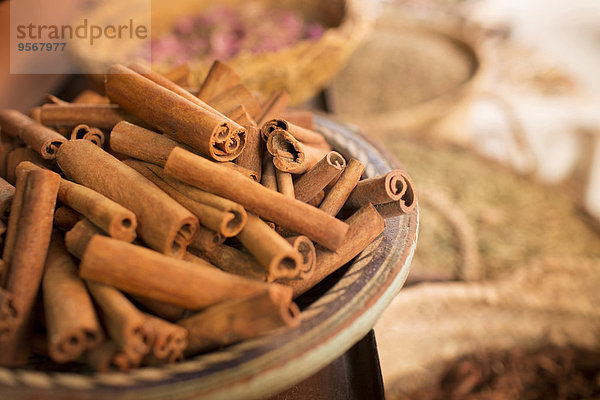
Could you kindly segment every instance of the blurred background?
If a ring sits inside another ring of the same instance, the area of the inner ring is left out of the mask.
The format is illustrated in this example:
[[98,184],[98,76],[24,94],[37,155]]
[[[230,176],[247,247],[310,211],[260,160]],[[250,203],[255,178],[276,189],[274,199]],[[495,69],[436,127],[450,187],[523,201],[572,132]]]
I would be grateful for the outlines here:
[[[266,97],[272,90],[286,89],[294,106],[327,111],[378,140],[401,161],[417,185],[421,220],[419,242],[408,281],[375,328],[387,398],[554,399],[600,398],[600,152],[600,1],[591,0],[362,0],[257,2],[152,1],[152,58],[144,60],[163,73],[184,64],[189,71],[188,87],[198,87],[213,59],[220,58],[235,67],[250,88]],[[94,79],[83,75],[17,75],[9,73],[9,2],[0,2],[0,106],[26,111],[42,102],[46,93],[73,94],[93,85]],[[110,63],[110,48],[80,48],[69,55],[74,66]],[[126,2],[100,2],[113,10],[132,9]],[[276,4],[291,13],[266,12]],[[98,3],[78,1],[76,5],[99,8]]]

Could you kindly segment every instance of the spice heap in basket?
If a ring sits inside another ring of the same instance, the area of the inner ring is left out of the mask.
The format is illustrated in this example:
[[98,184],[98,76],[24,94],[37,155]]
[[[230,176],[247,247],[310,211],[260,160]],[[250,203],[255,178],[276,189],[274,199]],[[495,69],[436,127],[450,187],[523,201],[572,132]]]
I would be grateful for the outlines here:
[[310,22],[301,17],[298,12],[288,9],[278,9],[255,2],[246,2],[236,6],[216,4],[195,15],[183,15],[177,19],[172,30],[152,39],[152,61],[159,63],[180,64],[195,59],[215,59],[226,60],[247,52],[253,54],[279,51],[306,39],[313,40],[319,39],[324,34],[324,27],[316,22]]
[[260,102],[228,66],[216,61],[196,95],[141,65],[113,65],[105,76],[105,96],[86,90],[70,104],[50,95],[49,103],[34,109],[29,117],[14,110],[0,111],[2,142],[0,149],[0,223],[4,247],[0,264],[0,365],[26,366],[30,352],[46,356],[58,363],[80,362],[97,371],[166,363],[300,323],[301,314],[293,300],[357,255],[384,230],[384,218],[411,212],[417,202],[410,177],[401,169],[360,181],[365,166],[355,159],[346,160],[331,148],[322,135],[312,129],[312,116],[309,111],[286,110],[288,95],[279,92]]

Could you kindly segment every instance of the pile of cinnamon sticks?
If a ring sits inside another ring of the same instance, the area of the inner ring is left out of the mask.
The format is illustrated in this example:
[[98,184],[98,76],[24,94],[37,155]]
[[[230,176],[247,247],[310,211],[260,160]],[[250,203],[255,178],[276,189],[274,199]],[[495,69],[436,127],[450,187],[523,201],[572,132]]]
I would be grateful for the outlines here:
[[261,100],[240,82],[239,76],[226,65],[216,61],[198,91],[178,84],[177,79],[157,74],[141,65],[113,65],[105,76],[105,94],[85,91],[70,103],[49,95],[47,104],[32,110],[29,116],[13,110],[0,110],[0,230],[3,249],[0,264],[0,365],[24,366],[32,353],[44,355],[58,363],[81,362],[98,371],[166,363],[300,323],[301,314],[293,300],[357,255],[384,230],[384,218],[411,212],[417,202],[411,180],[403,170],[394,170],[382,176],[361,180],[365,166],[355,159],[344,160],[313,127],[311,112],[286,109],[289,97],[283,91]]

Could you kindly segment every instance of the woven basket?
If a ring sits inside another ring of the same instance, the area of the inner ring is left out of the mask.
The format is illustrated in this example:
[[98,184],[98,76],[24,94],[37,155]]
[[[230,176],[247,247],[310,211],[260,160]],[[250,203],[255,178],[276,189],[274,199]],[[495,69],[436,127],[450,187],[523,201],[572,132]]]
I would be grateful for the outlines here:
[[[290,94],[292,103],[296,104],[311,98],[328,83],[344,64],[369,29],[369,20],[354,2],[345,0],[333,0],[324,2],[317,0],[252,0],[267,6],[293,9],[306,19],[317,22],[325,27],[325,33],[317,40],[302,40],[292,46],[279,51],[259,54],[240,53],[235,58],[225,61],[234,68],[249,88],[265,95],[269,94],[274,90],[285,90]],[[192,0],[156,1],[152,2],[152,36],[155,37],[171,30],[179,16],[197,14],[216,3],[209,0]],[[116,49],[110,45],[90,47],[85,42],[75,43],[72,50],[77,61],[88,70],[99,71],[98,66],[104,68],[114,62],[119,53],[131,52],[131,48]],[[115,24],[122,20],[131,18],[133,9],[129,2],[108,1],[94,11],[91,20]],[[203,81],[213,60],[209,59],[190,60],[191,73],[190,84],[196,87]],[[175,65],[152,65],[156,71],[163,72],[176,66]],[[238,0],[222,0],[222,4],[234,5],[242,2]]]
[[[400,132],[419,135],[428,134],[434,136],[438,134],[435,128],[451,115],[460,125],[461,113],[478,89],[487,69],[485,62],[480,53],[478,36],[454,24],[435,24],[425,21],[416,21],[405,19],[397,12],[390,11],[385,13],[377,22],[371,34],[352,56],[343,70],[334,79],[327,92],[328,100],[333,111],[344,119],[354,123],[373,133],[385,133]],[[438,82],[445,77],[453,75],[452,82]],[[367,82],[357,79],[366,75],[371,77]],[[372,64],[365,63],[365,59],[373,59]],[[402,42],[392,38],[403,38]]]

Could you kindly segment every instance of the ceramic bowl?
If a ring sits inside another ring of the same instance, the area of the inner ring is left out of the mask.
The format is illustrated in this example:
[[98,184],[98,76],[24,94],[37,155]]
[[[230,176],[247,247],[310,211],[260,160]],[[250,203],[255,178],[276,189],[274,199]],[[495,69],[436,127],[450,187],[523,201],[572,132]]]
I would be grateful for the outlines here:
[[[146,367],[124,373],[120,372],[97,374],[69,371],[0,368],[0,399],[35,399],[68,400],[81,399],[110,400],[133,399],[157,400],[162,399],[256,399],[275,394],[297,383],[313,374],[342,354],[365,335],[374,325],[380,315],[405,282],[416,245],[418,212],[417,208],[412,214],[388,219],[385,231],[356,258],[299,299],[302,310],[302,324],[296,328],[288,328],[267,336],[251,340],[181,362],[159,367]],[[366,165],[365,175],[372,176],[382,174],[398,166],[397,161],[388,153],[355,129],[335,121],[328,116],[316,114],[315,119],[316,129],[326,135],[329,142],[346,157],[357,158]]]

